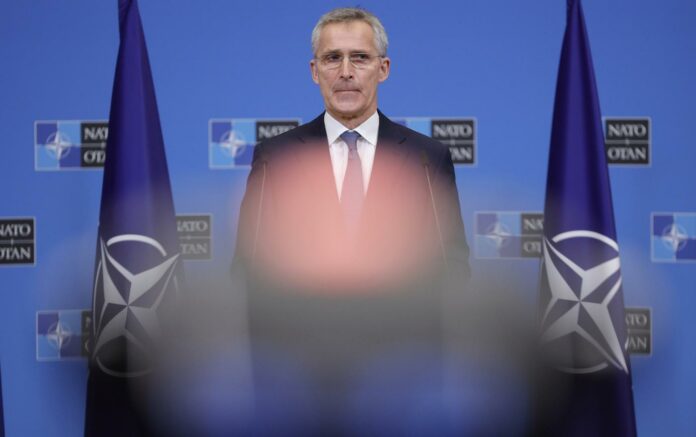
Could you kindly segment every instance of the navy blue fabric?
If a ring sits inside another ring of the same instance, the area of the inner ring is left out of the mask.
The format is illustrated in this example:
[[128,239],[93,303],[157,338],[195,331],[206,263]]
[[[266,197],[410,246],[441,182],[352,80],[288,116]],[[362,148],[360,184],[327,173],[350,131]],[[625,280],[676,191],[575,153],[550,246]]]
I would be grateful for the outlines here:
[[[148,434],[140,406],[134,400],[143,368],[134,373],[130,367],[134,359],[134,344],[149,345],[148,328],[131,308],[151,310],[161,308],[162,302],[171,300],[173,291],[167,275],[136,300],[130,295],[134,289],[129,282],[135,281],[114,267],[114,263],[104,257],[105,250],[133,275],[161,266],[163,258],[173,262],[175,268],[179,250],[173,202],[159,117],[145,40],[136,0],[119,0],[120,47],[117,60],[109,120],[110,130],[107,144],[108,158],[105,162],[99,222],[95,276],[93,335],[85,421],[85,436],[135,436]],[[118,305],[106,297],[107,293],[98,285],[105,271],[99,267],[109,264],[108,271],[125,303]],[[102,342],[101,337],[119,315],[126,319],[118,338]],[[126,366],[115,370],[111,364],[102,362],[115,356]]]
[[[545,251],[552,244],[583,269],[588,269],[619,255],[610,246],[599,244],[593,238],[553,238],[568,232],[581,231],[595,233],[617,242],[608,169],[605,154],[599,102],[589,42],[580,0],[570,0],[568,4],[567,25],[564,38],[558,74],[549,157],[544,221]],[[582,436],[632,436],[636,434],[629,358],[624,349],[623,354],[627,370],[609,363],[602,369],[583,373],[559,372],[556,376],[560,382],[556,387],[563,387],[563,400],[552,410],[548,410],[543,435]],[[554,262],[554,267],[559,269],[573,292],[579,295],[578,301],[567,300],[565,309],[557,304],[547,317],[545,329],[570,307],[579,306],[577,325],[595,339],[603,339],[600,330],[608,328],[594,325],[583,306],[585,302],[591,302],[604,299],[608,290],[599,285],[589,296],[581,299],[580,282],[563,262]],[[626,345],[623,298],[621,287],[606,306],[611,318],[610,332],[615,332],[620,345]],[[542,313],[552,297],[552,285],[546,276],[549,266],[545,264],[541,287]],[[579,346],[582,336],[572,332],[567,338],[566,345],[576,363],[583,352]],[[618,277],[620,271],[607,279],[607,284]]]

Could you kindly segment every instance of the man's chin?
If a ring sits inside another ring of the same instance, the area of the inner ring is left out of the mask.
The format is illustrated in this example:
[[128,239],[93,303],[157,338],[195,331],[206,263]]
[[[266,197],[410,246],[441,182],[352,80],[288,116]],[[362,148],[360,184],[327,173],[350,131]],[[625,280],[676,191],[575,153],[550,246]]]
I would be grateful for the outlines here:
[[364,108],[356,106],[352,106],[342,105],[344,106],[334,107],[333,112],[338,116],[344,119],[350,119],[357,118],[365,112]]

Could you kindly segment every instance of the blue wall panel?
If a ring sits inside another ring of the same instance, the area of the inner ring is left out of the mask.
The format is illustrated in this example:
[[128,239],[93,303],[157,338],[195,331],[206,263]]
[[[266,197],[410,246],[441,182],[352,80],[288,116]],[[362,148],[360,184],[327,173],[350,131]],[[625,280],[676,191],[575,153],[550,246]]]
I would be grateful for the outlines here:
[[[91,284],[102,172],[98,170],[35,171],[33,126],[36,120],[106,120],[108,115],[118,40],[116,1],[74,0],[70,1],[28,0],[0,2],[0,151],[0,217],[36,217],[36,265],[0,267],[0,356],[6,427],[9,436],[38,435],[73,436],[82,433],[86,371],[85,360],[42,362],[36,360],[36,311],[86,308],[91,306]],[[585,0],[584,7],[591,42],[603,116],[649,116],[652,123],[651,166],[614,166],[610,169],[627,307],[651,307],[653,320],[652,355],[632,358],[638,428],[641,435],[695,435],[696,356],[691,315],[696,304],[694,263],[658,263],[651,261],[650,222],[652,212],[696,212],[696,138],[692,132],[696,115],[696,3],[689,0],[623,0],[605,1]],[[555,83],[565,19],[565,2],[560,0],[387,1],[361,2],[382,19],[391,39],[392,75],[380,90],[380,107],[387,115],[409,117],[475,117],[477,121],[477,165],[456,169],[468,239],[472,242],[475,211],[542,211]],[[234,242],[238,210],[248,170],[212,170],[208,164],[208,122],[216,118],[313,118],[322,110],[322,99],[309,74],[310,32],[318,17],[338,2],[141,0],[140,8],[149,50],[177,212],[213,214],[213,259],[187,263],[189,277],[225,280]],[[473,271],[480,279],[508,271],[530,302],[535,298],[538,260],[472,260]]]

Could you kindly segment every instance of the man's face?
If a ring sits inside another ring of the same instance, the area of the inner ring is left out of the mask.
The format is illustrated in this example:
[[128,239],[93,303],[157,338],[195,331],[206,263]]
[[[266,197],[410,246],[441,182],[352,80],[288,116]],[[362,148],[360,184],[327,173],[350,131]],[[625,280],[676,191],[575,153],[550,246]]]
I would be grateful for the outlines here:
[[[346,122],[352,120],[361,123],[377,110],[377,85],[389,76],[390,58],[380,57],[374,42],[374,35],[370,25],[362,21],[351,21],[344,23],[331,23],[324,26],[320,33],[316,56],[310,63],[312,78],[320,87],[327,111],[340,121]],[[351,55],[355,56],[366,55],[370,60],[356,67],[350,60]],[[341,59],[340,65],[328,65],[326,59]]]

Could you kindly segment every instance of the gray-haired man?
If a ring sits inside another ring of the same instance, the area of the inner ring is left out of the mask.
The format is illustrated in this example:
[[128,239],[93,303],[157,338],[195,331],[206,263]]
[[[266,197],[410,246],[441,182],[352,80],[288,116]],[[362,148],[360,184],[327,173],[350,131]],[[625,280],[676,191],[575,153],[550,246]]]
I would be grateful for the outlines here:
[[[296,390],[284,390],[276,377],[291,367],[310,377],[307,387],[315,387],[324,429],[336,430],[337,418],[351,400],[350,390],[369,377],[361,371],[398,349],[417,350],[431,358],[439,354],[442,340],[442,298],[445,279],[459,286],[468,276],[468,254],[451,157],[447,148],[430,138],[392,122],[378,110],[378,85],[389,77],[391,61],[387,56],[388,39],[381,22],[363,9],[347,8],[333,10],[321,17],[312,34],[313,59],[309,62],[313,80],[319,85],[326,111],[309,123],[257,145],[240,214],[235,268],[245,272],[249,286],[250,333],[255,355],[255,368],[259,398],[296,395]],[[290,399],[285,403],[289,409],[303,404]]]

